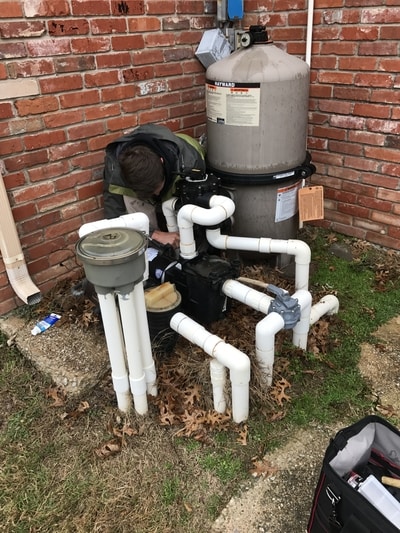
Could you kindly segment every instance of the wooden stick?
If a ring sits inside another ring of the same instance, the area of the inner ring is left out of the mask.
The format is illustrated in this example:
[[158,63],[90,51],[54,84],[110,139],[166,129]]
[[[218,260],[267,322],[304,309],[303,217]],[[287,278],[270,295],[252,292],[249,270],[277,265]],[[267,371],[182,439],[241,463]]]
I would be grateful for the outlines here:
[[392,477],[383,476],[381,479],[382,484],[389,486],[395,487],[396,488],[400,488],[400,479],[390,478]]

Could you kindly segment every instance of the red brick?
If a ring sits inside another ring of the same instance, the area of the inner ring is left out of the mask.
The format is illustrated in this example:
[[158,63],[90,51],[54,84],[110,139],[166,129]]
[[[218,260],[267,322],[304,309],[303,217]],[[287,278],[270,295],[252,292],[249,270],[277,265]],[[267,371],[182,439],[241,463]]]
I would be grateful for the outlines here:
[[142,112],[140,115],[139,123],[144,124],[164,121],[168,119],[168,110],[166,109],[153,109],[151,110]]
[[117,53],[109,53],[102,55],[97,56],[96,60],[98,68],[101,69],[120,67],[124,66],[131,65],[131,57],[129,52],[121,52]]
[[375,89],[371,91],[370,102],[381,102],[389,104],[400,104],[400,90],[389,90],[379,89]]
[[204,1],[202,0],[179,0],[177,1],[177,5],[176,7],[177,13],[199,14],[203,13],[204,9]]
[[23,151],[23,146],[22,139],[19,137],[14,137],[10,139],[2,139],[0,143],[0,156],[3,156]]
[[50,161],[58,161],[62,159],[70,158],[76,155],[76,154],[83,153],[87,152],[88,147],[88,143],[85,141],[80,141],[82,142],[67,143],[56,146],[51,146],[49,149],[49,157]]
[[[111,134],[103,135],[100,137],[96,137],[89,139],[87,144],[88,146],[89,152],[103,150],[111,142],[115,140],[120,136],[121,132]],[[132,128],[137,125],[137,120],[132,119]]]
[[128,115],[123,115],[125,116],[120,116],[116,118],[110,119],[107,122],[107,129],[110,131],[123,131],[127,129],[130,129],[132,124],[132,117]]
[[76,54],[87,54],[103,52],[107,52],[111,49],[110,38],[108,37],[88,37],[86,38],[75,38],[71,40],[71,51]]
[[400,151],[392,149],[382,147],[378,147],[366,146],[365,149],[365,153],[366,157],[377,159],[381,161],[392,162],[400,164]]
[[321,100],[319,104],[319,110],[322,114],[323,112],[328,113],[332,113],[344,115],[347,114],[352,114],[354,104],[352,102],[337,100]]
[[150,32],[159,31],[161,28],[161,23],[158,17],[145,16],[147,17],[133,17],[128,19],[128,28],[131,33],[140,32]]
[[351,129],[355,129],[362,130],[365,125],[365,119],[361,117],[347,116],[332,116],[330,122],[333,126],[340,128],[345,128],[346,130]]
[[334,87],[333,92],[333,97],[335,98],[342,99],[350,101],[359,101],[357,100],[363,101],[368,100],[371,92],[367,89],[351,87]]
[[373,160],[369,160],[364,158],[346,156],[344,160],[344,166],[352,168],[362,170],[362,171],[377,172],[378,168],[378,162]]
[[72,13],[74,16],[89,15],[110,15],[110,5],[108,0],[72,0],[71,4],[72,8]]
[[92,173],[92,169],[98,166],[102,166],[104,162],[104,151],[98,152],[92,152],[84,154],[81,154],[71,159],[71,164],[73,168],[78,169],[85,169],[90,168]]
[[11,79],[19,78],[32,77],[47,75],[55,73],[54,65],[53,61],[48,59],[37,59],[35,60],[30,60],[10,62],[8,63],[7,68],[9,75]]
[[334,56],[349,55],[353,56],[356,55],[357,48],[357,44],[353,42],[343,42],[333,41],[335,42],[326,41],[321,44],[321,55],[332,55]]
[[61,58],[55,58],[53,62],[55,69],[56,73],[79,72],[83,72],[96,69],[96,64],[94,55],[86,55],[84,56],[77,56],[79,57],[72,56]]
[[7,74],[6,65],[4,63],[0,63],[0,79],[3,80],[7,79]]
[[36,182],[45,180],[49,179],[53,179],[61,175],[66,174],[69,170],[69,165],[67,161],[62,161],[60,162],[52,163],[47,165],[36,168],[32,168],[28,170],[29,177],[31,182]]
[[277,41],[281,41],[286,42],[290,41],[303,40],[305,37],[305,29],[301,28],[276,28],[271,31],[271,36],[272,40]]
[[162,31],[169,31],[180,32],[184,30],[190,30],[190,21],[185,17],[164,17],[162,21]]
[[142,35],[130,35],[126,36],[111,36],[111,46],[114,51],[131,50],[144,49],[144,39]]
[[145,4],[144,0],[125,0],[123,3],[118,0],[111,0],[111,14],[124,16],[126,15],[130,17],[134,15],[141,15],[145,14],[144,4]]
[[63,38],[53,39],[47,38],[47,39],[27,41],[26,46],[30,56],[35,57],[42,57],[40,56],[48,57],[60,55],[67,55],[71,52],[70,45],[70,40],[66,38],[64,40]]
[[99,122],[92,122],[75,126],[71,126],[68,130],[68,136],[70,141],[74,141],[80,139],[86,139],[95,136],[104,134],[104,127],[103,122],[97,121]]
[[359,57],[357,56],[353,57],[344,57],[339,57],[339,69],[342,70],[367,71],[375,71],[377,68],[377,64],[378,62],[376,58],[370,57]]
[[15,172],[17,173],[10,174],[10,173],[3,176],[4,185],[7,190],[25,185],[26,183],[25,174],[22,172]]
[[[135,113],[141,110],[151,109],[153,105],[153,96],[147,96],[149,97],[134,98],[128,99],[121,102],[121,108],[124,113]],[[158,95],[154,95],[154,99],[160,98],[160,95],[156,94]],[[165,95],[163,93],[161,96]]]
[[76,202],[70,205],[67,205],[59,210],[61,211],[62,219],[65,220],[78,217],[82,215],[82,213],[87,213],[96,209],[97,207],[97,203],[95,197],[89,197],[87,200],[83,201]]
[[127,23],[126,19],[107,18],[105,19],[95,19],[90,21],[90,25],[91,31],[93,35],[106,34],[112,35],[113,34],[122,34],[127,32]]
[[[167,107],[171,106],[180,102],[181,100],[179,93],[164,93],[160,94],[154,95],[152,102],[152,107],[151,105],[147,106],[147,108],[154,107],[154,108],[161,107]],[[143,106],[141,109],[145,109]]]
[[9,121],[9,125],[10,133],[14,135],[20,135],[28,132],[41,131],[44,127],[44,122],[42,117],[36,116],[32,118],[21,119],[17,119]]
[[83,80],[80,74],[71,75],[73,74],[69,74],[67,75],[54,77],[50,78],[40,79],[39,82],[41,88],[42,94],[55,93],[70,91],[80,89],[83,87]]
[[76,187],[87,183],[92,181],[92,173],[90,169],[83,170],[79,169],[72,172],[65,176],[58,177],[55,181],[55,191],[65,191],[69,189],[76,189]]
[[383,71],[390,72],[398,73],[400,70],[400,59],[398,58],[392,58],[388,59],[381,59],[379,62],[379,70]]
[[4,160],[7,170],[11,172],[23,169],[29,168],[36,165],[47,164],[49,159],[47,150],[35,150],[37,151],[22,153]]
[[2,8],[0,11],[0,19],[3,18],[18,18],[23,17],[22,5],[21,2],[19,2],[14,0],[10,1],[2,0]]
[[312,128],[312,132],[313,136],[318,137],[332,139],[344,140],[346,137],[346,133],[343,129],[339,129],[326,126],[315,126]]
[[158,0],[146,0],[146,14],[152,15],[171,14],[175,12],[175,0],[164,0],[161,2]]
[[341,38],[345,41],[374,41],[378,39],[379,35],[379,28],[372,26],[362,26],[358,27],[354,26],[350,26],[348,27],[342,27],[341,32]]
[[34,2],[24,2],[24,8],[26,17],[32,18],[33,17],[46,17],[65,16],[70,14],[68,2],[65,0],[52,0],[51,2],[44,0],[40,1]]
[[135,88],[131,85],[127,85],[125,86],[119,86],[111,88],[103,88],[101,91],[101,96],[102,102],[120,101],[126,99],[135,97],[136,92]]
[[23,222],[28,219],[36,215],[37,211],[35,202],[30,202],[32,203],[25,204],[21,206],[18,205],[14,206],[12,211],[13,213],[13,217],[16,222]]
[[9,59],[25,57],[28,55],[25,45],[25,43],[19,42],[8,42],[4,43],[0,43],[0,59]]
[[4,22],[0,23],[0,37],[4,39],[19,39],[26,38],[39,37],[43,35],[46,30],[44,22],[38,21],[20,21],[16,22]]
[[58,111],[58,102],[56,97],[52,96],[39,96],[36,98],[19,100],[15,103],[15,107],[17,108],[19,116],[34,115],[45,113],[49,113],[51,111]]
[[390,212],[392,208],[392,203],[390,202],[385,201],[369,197],[359,196],[357,202],[358,200],[358,205],[365,207],[372,210],[375,210],[383,212]]
[[44,196],[53,195],[54,191],[54,186],[52,182],[48,181],[36,184],[35,187],[29,187],[21,189],[15,190],[12,193],[15,200],[16,204],[32,202],[32,205],[38,205],[38,201]]
[[84,114],[85,120],[91,121],[92,120],[96,120],[113,116],[119,115],[121,111],[120,105],[117,103],[113,104],[89,107],[84,109]]
[[148,80],[154,78],[154,71],[152,66],[148,65],[149,66],[145,66],[136,68],[126,69],[122,72],[123,78],[125,83],[129,83],[134,82]]
[[384,145],[386,137],[385,135],[363,131],[351,130],[348,134],[349,141],[358,143],[363,144],[368,144],[377,146]]
[[77,190],[77,194],[78,200],[85,200],[89,198],[92,198],[102,193],[103,191],[103,185],[102,181],[92,181],[92,182],[84,185]]
[[37,199],[37,206],[40,212],[42,213],[50,210],[57,209],[64,205],[72,203],[76,200],[76,194],[74,190],[67,190],[69,191],[59,192],[55,195],[50,193],[42,195]]
[[36,150],[40,148],[45,148],[54,145],[63,143],[66,139],[65,132],[62,130],[54,130],[52,131],[47,131],[39,133],[35,133],[34,135],[25,135],[24,140],[25,148],[28,150]]
[[74,110],[76,111],[61,112],[50,114],[44,115],[44,121],[46,128],[50,129],[68,125],[82,122],[84,117],[82,110]]
[[[41,242],[38,244],[34,244],[29,247],[29,260],[35,261],[40,259],[57,250],[60,250],[65,244],[64,238],[57,238],[59,239],[54,239],[48,242]],[[54,211],[49,213],[41,214],[24,225],[27,229],[30,228],[29,232],[37,231],[59,222],[61,219],[58,211]]]
[[388,120],[384,121],[385,120],[374,119],[370,119],[366,121],[367,130],[375,132],[380,132],[392,134],[400,134],[400,123]]
[[[175,42],[175,34],[171,33],[153,33],[145,36],[145,46],[151,48],[156,48],[173,46]],[[136,53],[135,55],[134,60],[136,64]],[[158,53],[163,53],[160,49]]]
[[395,9],[391,8],[381,8],[362,10],[361,22],[364,24],[386,24],[400,22],[400,8]]
[[318,75],[318,81],[321,83],[335,84],[346,85],[353,85],[355,74],[347,72],[331,71],[321,71]]
[[10,103],[1,103],[0,101],[0,119],[8,119],[13,117],[14,116],[13,109]]
[[390,74],[370,73],[360,73],[355,75],[354,82],[355,86],[379,87],[384,87],[388,88],[393,86],[393,79]]
[[328,142],[329,151],[344,154],[349,154],[355,156],[363,156],[363,149],[362,145],[351,143],[334,141],[332,140]]
[[66,109],[76,107],[84,107],[88,105],[92,105],[100,103],[100,95],[98,90],[83,90],[77,93],[71,93],[62,95],[61,94],[59,98],[62,108]]
[[87,35],[89,32],[89,23],[87,19],[74,19],[70,20],[66,19],[59,19],[55,20],[51,20],[47,22],[48,31],[49,35],[54,36],[83,35]]
[[[358,53],[361,57],[363,55],[378,56],[397,56],[397,42],[387,42],[379,41],[377,42],[364,42],[360,43],[358,49]],[[398,39],[398,27],[396,30]],[[383,30],[382,28],[381,35],[381,39]]]
[[113,71],[98,71],[91,73],[86,74],[84,79],[85,81],[85,87],[90,88],[94,87],[98,87],[110,85],[115,85],[120,83],[119,76],[119,72],[115,70]]
[[[395,26],[382,26],[380,32],[380,37],[383,41],[384,39],[397,41],[398,39],[398,25],[393,25]],[[392,44],[391,49],[395,43],[392,43]]]
[[389,106],[356,103],[354,106],[354,115],[357,115],[367,117],[386,118],[390,118],[391,110]]

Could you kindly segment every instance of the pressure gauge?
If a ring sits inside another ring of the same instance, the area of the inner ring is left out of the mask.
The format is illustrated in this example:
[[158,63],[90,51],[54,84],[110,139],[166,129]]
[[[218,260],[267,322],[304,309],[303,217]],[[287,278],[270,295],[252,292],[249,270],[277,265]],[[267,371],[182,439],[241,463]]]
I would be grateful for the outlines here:
[[249,47],[252,43],[253,40],[251,34],[248,32],[244,32],[241,36],[241,46],[245,48]]

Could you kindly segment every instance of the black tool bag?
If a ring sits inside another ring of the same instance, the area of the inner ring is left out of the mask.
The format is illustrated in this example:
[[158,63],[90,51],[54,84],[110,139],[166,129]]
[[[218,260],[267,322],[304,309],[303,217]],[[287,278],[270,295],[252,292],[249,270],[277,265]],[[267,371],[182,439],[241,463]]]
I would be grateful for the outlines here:
[[[331,441],[326,451],[319,480],[315,491],[312,509],[306,533],[394,533],[400,531],[400,516],[395,509],[397,505],[393,498],[400,502],[400,489],[385,484],[400,479],[400,431],[384,419],[378,416],[371,415],[338,432]],[[369,501],[370,496],[363,495],[361,487],[354,479],[358,482],[365,480],[372,481],[374,486],[377,482],[378,492],[374,493],[372,498],[373,504]],[[385,485],[380,483],[384,476]],[[376,479],[367,479],[373,475]],[[385,510],[381,507],[386,504]]]

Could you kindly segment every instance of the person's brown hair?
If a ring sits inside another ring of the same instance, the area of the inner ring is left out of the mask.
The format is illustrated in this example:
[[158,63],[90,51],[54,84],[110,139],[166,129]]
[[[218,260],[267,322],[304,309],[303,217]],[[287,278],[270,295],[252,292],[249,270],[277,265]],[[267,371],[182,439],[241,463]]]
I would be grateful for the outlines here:
[[128,187],[132,189],[140,199],[147,199],[152,197],[154,193],[160,186],[164,179],[164,168],[161,158],[152,150],[148,146],[142,145],[128,147],[122,151],[119,157],[119,161],[123,177]]

